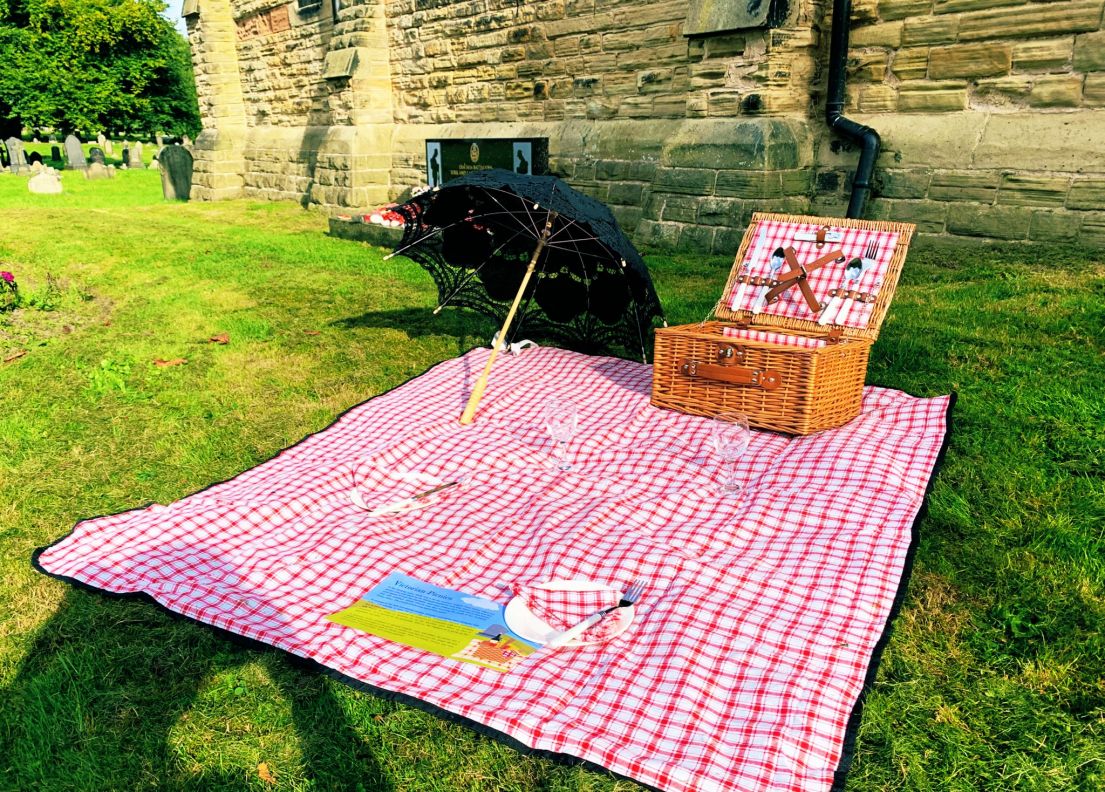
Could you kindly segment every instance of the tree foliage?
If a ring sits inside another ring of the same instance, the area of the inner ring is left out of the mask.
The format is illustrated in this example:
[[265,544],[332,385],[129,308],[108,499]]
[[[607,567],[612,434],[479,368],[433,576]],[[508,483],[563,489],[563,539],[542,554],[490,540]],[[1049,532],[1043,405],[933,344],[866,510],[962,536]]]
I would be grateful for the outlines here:
[[8,126],[51,127],[65,132],[78,131],[93,134],[102,130],[140,133],[160,131],[170,134],[196,134],[199,129],[198,107],[187,42],[160,13],[166,7],[158,0],[0,0],[0,119],[7,119]]

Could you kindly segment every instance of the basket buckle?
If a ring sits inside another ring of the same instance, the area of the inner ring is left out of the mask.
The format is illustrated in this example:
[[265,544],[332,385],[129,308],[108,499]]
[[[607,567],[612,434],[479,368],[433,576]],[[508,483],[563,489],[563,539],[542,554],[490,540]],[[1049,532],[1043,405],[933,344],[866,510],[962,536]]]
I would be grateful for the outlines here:
[[731,365],[737,363],[744,363],[746,356],[746,351],[742,348],[727,344],[719,346],[717,353],[718,363],[724,365]]

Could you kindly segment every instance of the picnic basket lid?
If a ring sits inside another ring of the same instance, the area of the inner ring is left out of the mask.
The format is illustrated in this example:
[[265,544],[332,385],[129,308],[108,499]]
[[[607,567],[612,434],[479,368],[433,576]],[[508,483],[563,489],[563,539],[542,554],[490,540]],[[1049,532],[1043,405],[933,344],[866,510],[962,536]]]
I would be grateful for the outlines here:
[[[895,290],[915,228],[914,224],[814,216],[755,213],[738,249],[727,283],[713,313],[720,319],[752,327],[790,330],[819,335],[876,340]],[[805,278],[784,279],[794,270],[792,260],[804,267],[810,266]],[[805,295],[810,294],[821,310],[815,312]],[[828,263],[817,263],[836,251],[843,257],[831,257]],[[791,288],[771,290],[788,282]],[[774,302],[763,299],[774,296]]]

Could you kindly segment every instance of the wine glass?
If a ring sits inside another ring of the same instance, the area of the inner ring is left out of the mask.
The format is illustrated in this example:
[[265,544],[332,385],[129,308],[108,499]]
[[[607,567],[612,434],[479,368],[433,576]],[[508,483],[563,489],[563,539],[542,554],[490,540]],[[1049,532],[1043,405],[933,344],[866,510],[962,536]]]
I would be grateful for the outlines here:
[[544,411],[544,422],[548,432],[556,444],[556,455],[559,469],[563,471],[570,470],[572,466],[567,460],[566,453],[567,445],[574,435],[577,427],[578,419],[578,412],[576,404],[570,400],[554,398],[547,402]]
[[741,487],[737,479],[736,464],[746,451],[750,443],[751,435],[748,417],[742,413],[732,412],[722,412],[715,415],[712,421],[709,443],[710,450],[721,460],[722,480],[721,494],[725,497],[737,498],[741,491]]

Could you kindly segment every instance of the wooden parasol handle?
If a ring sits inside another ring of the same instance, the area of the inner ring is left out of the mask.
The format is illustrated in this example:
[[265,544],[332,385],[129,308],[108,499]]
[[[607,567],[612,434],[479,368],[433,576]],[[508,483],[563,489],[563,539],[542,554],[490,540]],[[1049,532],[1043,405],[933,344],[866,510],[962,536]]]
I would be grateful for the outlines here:
[[549,237],[553,223],[557,216],[557,212],[550,212],[543,232],[533,253],[518,291],[506,317],[481,375],[473,387],[470,397],[460,419],[462,425],[471,424],[474,420],[476,411],[484,393],[493,364],[501,347],[506,343],[507,331],[517,310],[540,255]]

